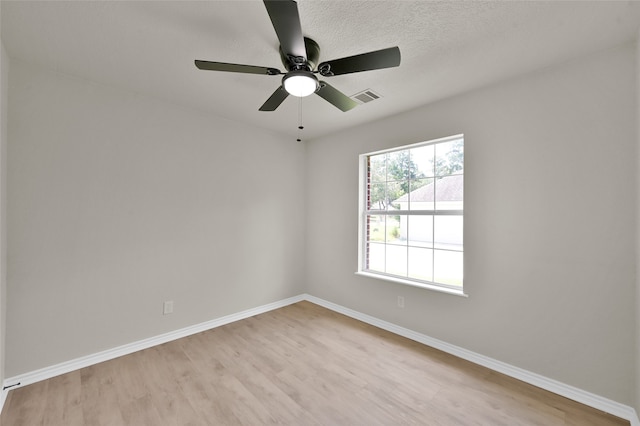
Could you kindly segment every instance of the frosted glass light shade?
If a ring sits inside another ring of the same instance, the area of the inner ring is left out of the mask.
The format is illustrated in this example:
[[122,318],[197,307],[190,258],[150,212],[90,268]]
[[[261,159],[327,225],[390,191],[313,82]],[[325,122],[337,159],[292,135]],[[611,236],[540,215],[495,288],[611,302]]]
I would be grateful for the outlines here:
[[314,93],[318,88],[318,80],[311,72],[305,71],[292,71],[283,78],[283,84],[286,91],[291,95],[299,97],[305,97]]

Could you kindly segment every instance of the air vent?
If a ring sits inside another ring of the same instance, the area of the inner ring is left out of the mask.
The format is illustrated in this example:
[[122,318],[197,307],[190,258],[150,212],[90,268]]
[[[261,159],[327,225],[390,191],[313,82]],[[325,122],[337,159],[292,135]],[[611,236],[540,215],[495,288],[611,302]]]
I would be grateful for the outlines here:
[[381,96],[377,93],[370,89],[367,89],[352,96],[350,97],[354,100],[362,104],[370,102],[379,99]]

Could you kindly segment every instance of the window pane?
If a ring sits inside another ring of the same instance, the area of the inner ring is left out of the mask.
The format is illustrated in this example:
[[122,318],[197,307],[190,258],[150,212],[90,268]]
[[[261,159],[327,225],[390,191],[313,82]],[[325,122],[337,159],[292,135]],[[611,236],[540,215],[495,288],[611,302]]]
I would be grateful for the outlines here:
[[386,240],[385,234],[386,230],[385,217],[380,215],[370,215],[366,217],[367,219],[367,225],[366,234],[367,241],[381,242],[385,242]]
[[407,207],[404,209],[411,210],[434,210],[434,178],[429,178],[425,179],[414,180],[410,182],[410,192],[407,197],[408,201]]
[[463,216],[436,216],[434,220],[434,233],[435,239],[434,246],[435,248],[451,250],[462,251],[463,247]]
[[393,243],[406,245],[408,240],[408,231],[410,218],[406,215],[401,215],[399,216],[393,216],[394,220],[398,218],[397,240]]
[[382,182],[386,181],[386,154],[380,154],[380,155],[369,156],[369,168],[370,178],[371,182]]
[[387,181],[403,181],[408,180],[410,171],[409,163],[410,157],[408,151],[398,151],[394,152],[388,153],[387,164]]
[[373,271],[385,272],[385,245],[380,243],[367,243],[367,264],[366,269]]
[[459,252],[439,250],[434,250],[434,281],[439,283],[452,285],[462,287],[463,279],[463,253]]
[[386,207],[385,199],[386,201],[386,183],[372,183],[369,187],[369,198],[368,202],[369,206],[369,209],[378,210],[384,210]]
[[464,147],[463,140],[460,139],[438,144],[435,145],[435,170],[437,176],[443,176],[456,173],[461,174],[463,173],[464,163]]
[[390,244],[386,246],[386,272],[390,274],[406,277],[407,275],[407,246],[402,246]]
[[408,242],[409,245],[417,247],[426,247],[433,248],[433,216],[421,215],[417,215],[408,217],[408,232],[406,233]]
[[463,175],[455,175],[451,176],[448,176],[435,180],[435,206],[436,210],[459,210],[463,209],[463,187],[464,179]]
[[407,194],[408,183],[396,182],[387,182],[386,190],[387,192],[386,196],[387,198],[387,206],[386,206],[388,210],[398,210],[407,198],[406,192]]
[[389,244],[399,244],[406,245],[406,235],[403,236],[401,233],[401,222],[406,222],[406,216],[401,216],[386,216],[386,242]]
[[433,250],[429,249],[413,247],[408,247],[408,277],[411,278],[433,282]]
[[417,178],[430,177],[434,176],[434,161],[435,151],[434,145],[422,146],[424,147],[415,148],[410,150],[411,158],[412,161],[415,165]]

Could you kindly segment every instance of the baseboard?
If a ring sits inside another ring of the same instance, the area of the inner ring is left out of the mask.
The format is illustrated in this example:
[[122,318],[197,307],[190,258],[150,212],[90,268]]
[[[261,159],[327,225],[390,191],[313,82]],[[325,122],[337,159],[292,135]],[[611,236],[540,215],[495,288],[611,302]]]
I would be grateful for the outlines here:
[[[163,334],[82,357],[9,378],[5,379],[4,386],[11,386],[11,390],[73,371],[136,352],[145,349],[195,334],[256,315],[280,308],[301,301],[305,299],[303,294],[285,299],[198,324]],[[4,391],[2,396],[6,397]],[[4,398],[0,402],[4,403]]]
[[0,393],[0,413],[2,413],[2,409],[8,395],[9,389],[4,389],[4,384],[2,384],[3,388]]
[[112,359],[214,328],[305,300],[326,308],[437,349],[557,394],[629,421],[632,426],[640,426],[640,421],[634,408],[616,402],[577,388],[502,362],[408,329],[308,294],[303,294],[195,325],[118,347],[9,378],[4,381],[3,387],[11,386],[10,390],[4,388],[0,394],[0,413],[9,391],[24,386]]
[[632,426],[640,426],[640,421],[634,408],[619,403],[583,390],[502,362],[448,343],[376,318],[328,301],[306,294],[305,300],[350,317],[440,350],[466,360],[554,393],[629,421]]

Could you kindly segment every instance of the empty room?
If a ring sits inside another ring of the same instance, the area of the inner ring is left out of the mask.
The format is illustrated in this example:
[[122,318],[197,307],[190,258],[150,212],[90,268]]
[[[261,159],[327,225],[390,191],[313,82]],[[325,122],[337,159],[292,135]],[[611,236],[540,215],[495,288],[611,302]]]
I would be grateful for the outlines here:
[[0,422],[1,426],[64,425],[510,425],[640,425],[640,228],[640,102],[640,1],[428,1],[424,0],[70,1],[0,1]]

